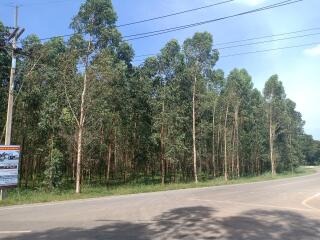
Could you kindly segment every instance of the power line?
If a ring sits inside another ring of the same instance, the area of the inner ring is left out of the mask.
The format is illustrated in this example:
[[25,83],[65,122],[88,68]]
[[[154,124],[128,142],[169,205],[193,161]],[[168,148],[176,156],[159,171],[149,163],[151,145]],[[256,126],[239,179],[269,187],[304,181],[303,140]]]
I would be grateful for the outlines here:
[[[131,22],[126,23],[117,25],[116,27],[122,27],[134,25],[143,23],[157,20],[171,17],[197,11],[205,9],[210,8],[228,3],[234,2],[236,0],[226,0],[212,4],[207,5],[200,7],[172,13],[156,17],[149,18]],[[45,1],[34,3],[24,4],[19,6],[27,6],[42,5],[56,3],[60,3],[71,2],[71,0],[67,1],[68,0],[52,0],[54,1],[49,1],[45,2]],[[5,6],[12,7],[16,7],[12,5],[7,5]]]
[[[320,30],[319,26],[314,28],[311,28],[294,31],[284,33],[268,35],[263,36],[259,37],[254,37],[245,39],[218,43],[213,45],[218,46],[222,46],[234,43],[246,42],[254,40],[264,39],[274,37],[289,35],[299,33],[305,32],[309,31]],[[248,46],[266,43],[280,41],[305,37],[319,35],[320,33],[309,33],[311,34],[307,34],[277,39],[273,39],[257,42],[248,43],[239,45],[233,45],[224,47],[216,48],[216,50],[219,50],[233,48],[239,47]],[[154,54],[144,54],[136,56],[136,58],[143,57],[154,56],[158,54],[156,53],[152,53]]]
[[320,30],[320,27],[314,27],[316,28],[311,28],[305,29],[294,31],[278,34],[274,34],[261,36],[259,37],[255,37],[244,39],[233,41],[218,43],[215,44],[216,46],[225,45],[236,43],[245,42],[253,40],[258,40],[266,38],[270,38],[280,36],[289,35],[299,33],[311,31],[318,30]]
[[304,1],[305,0],[287,0],[285,1],[279,2],[275,4],[268,5],[263,7],[254,9],[249,11],[242,12],[240,13],[227,16],[209,20],[194,23],[180,26],[163,29],[141,33],[140,33],[124,36],[124,40],[129,41],[146,38],[150,37],[164,34],[177,31],[194,27],[210,23],[224,20],[241,16],[254,13],[263,11],[280,7],[285,6]]
[[273,4],[247,11],[236,14],[218,18],[199,22],[194,23],[180,26],[163,29],[141,33],[133,34],[125,36],[123,37],[126,38],[147,35],[155,33],[168,32],[172,30],[178,30],[187,28],[201,25],[217,21],[225,20],[226,19],[239,16],[261,11],[283,6],[292,4],[297,2],[304,1],[302,0],[288,0],[284,1]]
[[[301,35],[293,36],[284,38],[274,39],[256,42],[228,46],[224,47],[217,48],[214,50],[219,50],[235,48],[239,47],[250,46],[267,43],[281,41],[292,39],[295,39],[307,37],[319,35],[320,33],[316,32],[318,33],[313,33]],[[256,39],[261,39],[279,36],[281,36],[298,33],[303,32],[305,32],[315,30],[320,30],[320,28],[308,28],[310,29],[306,29],[295,31],[284,33],[269,35],[258,37],[251,38],[233,41],[215,44],[216,46],[219,45],[225,45],[233,43],[237,43],[241,42],[250,41]],[[152,54],[145,54],[136,56],[136,58],[141,57],[143,57],[154,56],[158,54],[156,53]]]
[[220,56],[220,58],[224,58],[238,56],[247,55],[257,53],[261,53],[274,51],[287,49],[303,47],[316,45],[320,43],[320,42],[314,42],[312,43],[304,44],[289,46],[281,47],[277,48],[273,48],[261,50],[245,52],[237,53],[233,54],[225,55]]
[[[303,0],[287,0],[275,4],[267,5],[267,6],[240,13],[219,18],[195,23],[176,27],[170,28],[154,31],[149,32],[141,33],[125,36],[123,37],[125,42],[126,41],[131,41],[150,37],[160,35],[185,29],[210,23],[240,16],[253,13],[267,10],[284,6],[293,4],[298,2],[305,1]],[[55,36],[38,39],[41,41],[44,41],[56,38],[63,38],[72,36],[77,34],[79,33],[74,33],[70,34],[58,35]],[[136,36],[138,37],[133,37]]]
[[308,34],[295,36],[283,38],[278,39],[274,39],[265,41],[256,42],[244,44],[230,46],[224,47],[219,48],[219,50],[235,48],[239,47],[250,46],[254,45],[267,43],[281,41],[292,39],[294,39],[306,37],[319,35],[320,33],[315,33],[311,34]]
[[299,2],[304,1],[302,0],[294,0],[296,1],[288,0],[290,1],[285,1],[275,4],[270,5],[260,8],[240,13],[228,16],[210,20],[195,23],[181,26],[154,31],[142,33],[129,35],[124,37],[126,41],[130,41],[147,38],[149,37],[161,35],[168,33],[186,29],[210,23],[228,19],[257,12],[268,10],[270,9],[288,5]]
[[50,39],[61,38],[69,37],[79,34],[77,33],[70,33],[72,34],[59,35],[51,37],[42,38],[38,39],[41,41],[52,40]]
[[166,18],[183,14],[209,8],[220,5],[236,1],[234,0],[225,0],[227,1],[223,1],[216,3],[212,4],[201,7],[191,9],[178,12],[176,12],[169,14],[160,16],[147,19],[131,22],[118,25],[117,27],[123,27],[138,24],[153,21]]
[[[253,54],[258,53],[262,53],[275,51],[280,50],[289,49],[303,47],[316,45],[320,44],[320,42],[314,42],[312,43],[304,44],[289,46],[282,47],[276,48],[272,48],[261,50],[254,51],[242,52],[232,54],[224,55],[219,56],[219,58],[225,58],[239,56]],[[146,59],[142,59],[140,60],[136,60],[132,62],[144,62],[145,60]]]

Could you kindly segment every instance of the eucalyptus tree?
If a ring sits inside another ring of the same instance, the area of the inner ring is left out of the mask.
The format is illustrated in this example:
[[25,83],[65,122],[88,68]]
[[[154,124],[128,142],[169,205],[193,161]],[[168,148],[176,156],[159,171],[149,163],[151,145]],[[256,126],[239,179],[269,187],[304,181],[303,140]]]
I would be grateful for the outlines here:
[[85,126],[87,103],[87,98],[88,92],[92,89],[88,89],[90,81],[93,81],[92,77],[89,72],[90,66],[98,51],[105,48],[113,50],[120,44],[121,36],[115,25],[117,18],[117,16],[113,8],[111,0],[88,0],[82,4],[78,13],[73,19],[70,26],[77,34],[82,36],[82,43],[72,47],[75,49],[80,50],[79,61],[84,66],[80,106],[77,107],[78,111],[77,115],[75,115],[78,130],[77,145],[77,161],[76,184],[76,193],[80,193],[81,167],[83,134]]
[[130,162],[132,177],[133,179],[142,175],[146,178],[149,176],[150,172],[154,173],[155,164],[154,157],[158,152],[152,139],[152,116],[153,112],[152,107],[152,80],[154,76],[154,71],[157,71],[157,60],[153,58],[147,60],[148,64],[134,70],[135,71],[128,80],[128,90],[127,94],[128,100],[128,104],[123,115],[127,115],[129,123],[127,131],[130,138],[128,142],[130,151]]
[[282,119],[283,125],[283,130],[281,135],[282,139],[281,140],[281,144],[282,148],[280,152],[281,159],[282,159],[280,167],[284,170],[288,170],[290,165],[290,169],[293,173],[293,171],[299,164],[303,158],[301,143],[302,137],[304,133],[303,130],[304,124],[301,113],[296,111],[296,103],[289,99],[285,99],[285,108],[283,120]]
[[208,72],[213,68],[215,64],[218,59],[218,51],[213,48],[213,39],[211,34],[207,32],[202,33],[195,33],[193,37],[185,40],[183,44],[183,52],[185,56],[187,76],[193,81],[192,88],[192,131],[193,167],[194,180],[197,184],[198,180],[197,173],[197,150],[196,143],[197,139],[196,134],[196,123],[197,115],[196,111],[197,103],[197,94],[199,90],[203,85],[207,79]]
[[[113,156],[115,169],[117,168],[119,148],[122,145],[120,141],[126,141],[122,137],[121,133],[123,124],[121,120],[125,118],[122,108],[129,104],[126,98],[127,93],[126,82],[126,75],[128,66],[127,66],[125,61],[121,60],[108,49],[103,49],[96,57],[93,63],[94,70],[93,74],[93,78],[96,79],[94,87],[88,95],[88,99],[93,102],[92,107],[90,110],[90,115],[94,117],[92,122],[97,122],[101,125],[98,127],[93,124],[90,126],[91,132],[100,131],[96,133],[96,140],[103,138],[102,143],[107,145],[108,147],[105,176],[108,183],[110,176],[111,157]],[[101,133],[107,133],[107,138]]]
[[176,141],[171,141],[178,138],[179,133],[173,129],[176,124],[177,118],[177,112],[179,108],[177,105],[177,99],[179,96],[179,70],[180,72],[183,61],[180,51],[180,44],[175,40],[170,40],[161,51],[157,59],[158,63],[158,68],[156,80],[154,83],[154,93],[157,97],[155,103],[154,119],[155,127],[160,129],[159,133],[160,150],[159,159],[161,163],[161,181],[164,185],[165,177],[165,173],[168,172],[168,166],[170,162],[175,162],[175,154],[178,149],[176,149]]
[[[110,48],[102,48],[95,56],[91,65],[93,82],[90,83],[91,90],[88,94],[88,99],[91,107],[87,110],[90,117],[90,123],[87,127],[89,138],[90,155],[86,157],[91,159],[91,163],[86,163],[95,166],[100,174],[104,168],[105,182],[109,183],[111,174],[115,177],[119,176],[118,172],[119,166],[123,169],[127,167],[128,158],[127,155],[128,150],[125,148],[130,148],[129,141],[130,135],[128,129],[130,129],[132,104],[129,98],[129,88],[133,73],[135,72],[130,63],[133,56],[133,49],[126,42],[120,42],[118,47]],[[125,155],[127,160],[122,164],[121,158]]]
[[[208,78],[203,94],[203,99],[200,110],[201,114],[201,123],[200,125],[201,129],[200,131],[203,135],[201,144],[202,148],[202,153],[203,157],[206,161],[204,166],[209,170],[211,174],[215,177],[217,173],[216,158],[216,150],[219,148],[216,145],[216,135],[217,131],[216,126],[218,122],[216,118],[219,117],[217,113],[218,111],[218,103],[221,96],[221,92],[224,87],[225,83],[224,72],[220,69],[215,70],[210,70],[208,73]],[[211,159],[209,161],[209,154],[210,156]]]
[[24,177],[25,186],[28,185],[29,176],[32,176],[33,184],[38,177],[43,177],[41,166],[47,165],[49,169],[51,153],[60,150],[56,143],[59,142],[61,132],[59,114],[64,103],[62,94],[60,94],[60,83],[62,68],[60,54],[64,54],[65,48],[64,43],[62,39],[53,39],[42,45],[38,37],[31,35],[22,42],[23,54],[18,61],[18,69],[16,77],[16,92],[14,102],[16,111],[14,116],[16,120],[14,124],[13,138],[16,143],[20,143],[25,154],[21,160],[21,167],[20,171]]
[[210,100],[212,107],[212,157],[213,175],[215,178],[216,174],[216,156],[215,139],[216,125],[215,127],[216,111],[219,97],[221,96],[221,92],[224,87],[225,83],[224,72],[220,69],[214,71],[213,74],[212,82],[210,82],[209,87]]
[[318,140],[314,140],[312,136],[310,135],[304,134],[301,138],[300,145],[302,152],[304,156],[306,166],[307,165],[320,165],[320,141]]
[[242,164],[243,174],[249,175],[259,175],[267,169],[265,167],[268,160],[267,155],[268,157],[268,132],[266,128],[266,120],[267,118],[265,108],[265,101],[260,91],[254,88],[250,94],[249,100],[246,104],[246,113],[244,117],[243,129],[243,133],[240,134],[242,143],[241,148],[243,162]]
[[282,82],[278,80],[278,76],[273,74],[266,83],[263,91],[264,95],[267,105],[268,118],[269,126],[269,143],[270,155],[271,169],[272,175],[276,175],[277,161],[275,154],[275,147],[274,145],[277,138],[283,129],[282,126],[283,114],[285,110],[285,101],[284,103],[286,97]]
[[240,70],[236,69],[230,73],[227,84],[230,83],[232,92],[230,98],[232,106],[233,112],[233,124],[232,143],[231,166],[231,171],[233,176],[235,175],[240,178],[240,158],[241,153],[239,152],[242,144],[242,135],[246,135],[246,132],[242,125],[245,123],[245,120],[239,121],[239,119],[245,119],[249,113],[250,109],[247,109],[251,106],[249,104],[253,87],[253,83],[252,82],[251,77],[245,69]]

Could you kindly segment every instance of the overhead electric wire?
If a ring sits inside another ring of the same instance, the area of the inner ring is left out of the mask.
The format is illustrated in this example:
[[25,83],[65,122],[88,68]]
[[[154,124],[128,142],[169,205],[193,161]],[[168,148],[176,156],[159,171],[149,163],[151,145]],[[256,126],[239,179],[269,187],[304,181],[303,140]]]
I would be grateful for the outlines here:
[[235,14],[223,17],[208,20],[180,26],[163,29],[152,31],[134,34],[128,35],[123,37],[125,41],[130,41],[149,37],[156,36],[164,34],[181,30],[198,26],[224,20],[241,16],[254,13],[263,11],[280,7],[285,6],[304,1],[305,0],[287,0],[285,1],[279,2],[275,4],[268,5],[263,7]]
[[[245,44],[237,45],[226,46],[226,47],[215,48],[215,50],[219,50],[235,48],[239,47],[250,46],[274,42],[287,40],[292,39],[296,39],[306,37],[315,36],[320,34],[320,32],[316,32],[316,33],[305,34],[301,35],[286,37],[287,38],[272,39],[263,41],[255,42],[250,42]],[[215,46],[220,45],[226,45],[228,44],[241,42],[250,41],[254,39],[261,39],[273,37],[288,35],[298,33],[316,30],[320,30],[320,28],[318,27],[313,27],[315,28],[311,28],[299,30],[283,33],[276,34],[270,35],[265,35],[265,36],[249,38],[245,39],[232,41],[215,44]],[[156,53],[152,54],[144,54],[136,56],[136,58],[142,57],[155,56],[158,54]],[[143,61],[143,59],[139,59],[135,61]]]
[[133,37],[137,36],[153,34],[153,33],[166,32],[172,30],[178,29],[178,30],[187,28],[201,25],[217,21],[224,20],[230,18],[248,14],[252,13],[266,10],[291,4],[303,1],[305,0],[286,0],[281,2],[280,2],[251,10],[227,16],[209,20],[194,23],[180,26],[163,29],[141,33],[133,34],[125,36],[123,37],[126,38]]
[[43,41],[54,39],[57,38],[62,38],[74,36],[78,34],[79,33],[70,33],[72,34],[59,35],[51,37],[41,38],[38,40]]
[[[147,22],[153,21],[170,17],[180,15],[191,12],[198,11],[204,9],[209,8],[220,5],[236,1],[234,0],[226,0],[220,2],[208,5],[201,7],[191,9],[173,13],[165,15],[137,21],[116,25],[117,28],[121,27],[134,25]],[[42,38],[38,40],[42,41],[49,40],[55,38],[57,38],[62,37],[60,38],[69,37],[77,34],[75,33],[73,33],[71,34],[57,35],[57,36]],[[59,3],[64,1],[66,0],[57,0],[55,1],[45,2],[29,4],[27,5],[35,5],[49,3],[53,3],[57,2]],[[20,6],[24,6],[26,5],[22,5]]]
[[255,37],[244,39],[232,41],[227,42],[215,43],[216,46],[222,45],[226,45],[236,43],[245,42],[253,40],[259,40],[261,39],[274,37],[288,35],[304,32],[318,30],[320,30],[320,27],[314,27],[316,28],[311,28],[305,29],[294,31],[284,33],[276,34],[266,35],[258,37]]
[[[240,16],[253,13],[280,7],[293,4],[298,2],[305,1],[303,0],[285,0],[287,1],[277,2],[279,3],[269,5],[259,8],[248,11],[243,12],[236,14],[209,20],[181,26],[164,29],[160,30],[135,34],[122,37],[124,41],[131,41],[150,37],[160,35],[185,29],[193,27],[210,23]],[[69,37],[80,33],[72,33],[70,34],[58,35],[39,39],[40,41],[44,41],[56,38],[60,38]],[[138,36],[139,37],[134,37],[134,36]]]
[[221,55],[220,58],[224,58],[238,56],[247,55],[257,53],[271,52],[272,51],[288,49],[295,48],[310,46],[317,45],[320,43],[320,41],[316,42],[310,43],[307,44],[303,44],[290,46],[281,47],[277,48],[273,48],[261,50],[245,52],[235,53],[236,54]]
[[[318,42],[314,42],[305,44],[296,45],[281,47],[276,48],[272,48],[260,50],[244,52],[234,53],[235,54],[222,55],[218,57],[220,58],[225,58],[238,56],[249,55],[249,54],[262,53],[275,51],[288,49],[297,48],[301,47],[312,46],[320,44],[320,39]],[[135,60],[132,62],[141,62],[141,63],[145,61],[145,59],[140,59],[142,60]]]
[[187,10],[182,11],[160,16],[147,19],[131,22],[118,25],[116,26],[118,27],[122,27],[139,24],[142,23],[153,21],[166,18],[183,14],[209,8],[220,5],[236,1],[234,0],[226,0],[220,2],[200,7]]
[[[136,21],[116,25],[116,27],[122,27],[134,25],[143,23],[157,20],[167,18],[184,14],[201,10],[214,7],[217,6],[229,3],[236,1],[237,0],[225,0],[219,2],[207,5],[200,7],[195,8],[177,12],[175,12],[168,14],[164,15]],[[67,1],[68,0],[55,0],[51,1],[45,1],[33,3],[25,4],[19,6],[27,6],[42,5],[54,3],[61,3],[68,2],[68,3],[72,2],[71,0]],[[16,6],[10,5],[6,5],[9,7],[14,7]]]
[[239,47],[250,46],[254,45],[267,43],[281,41],[292,39],[294,39],[306,37],[319,35],[320,33],[318,32],[319,33],[315,33],[309,34],[301,35],[289,37],[277,39],[268,40],[257,42],[250,43],[244,44],[235,45],[224,47],[220,47],[219,50],[228,49]]
[[[229,49],[239,47],[250,46],[254,45],[267,43],[281,41],[285,40],[294,39],[312,36],[319,35],[320,33],[320,32],[315,32],[317,33],[313,33],[307,34],[294,36],[283,38],[277,39],[273,39],[256,42],[250,42],[245,44],[237,45],[233,45],[224,47],[216,48],[216,50]],[[298,33],[315,30],[320,30],[320,28],[311,28],[307,29],[295,31],[283,33],[270,35],[260,36],[262,37],[256,37],[239,40],[232,41],[215,44],[214,45],[216,46],[221,45],[225,45],[234,43],[245,42],[251,41],[255,39],[263,39],[273,37],[288,35]],[[152,53],[154,54],[144,54],[136,56],[136,58],[143,57],[154,56],[158,54],[156,53]]]
[[[311,28],[294,31],[283,33],[278,34],[266,35],[258,37],[254,37],[245,39],[238,40],[226,42],[216,43],[215,46],[226,45],[234,43],[247,42],[247,41],[256,40],[274,37],[288,35],[305,32],[316,30],[320,30],[320,27],[314,27],[316,28]],[[49,40],[51,39],[58,38],[68,37],[76,35],[75,33],[72,34],[60,35],[52,37],[42,38],[38,40],[42,41]],[[135,57],[142,57],[155,55],[157,54],[143,54]]]

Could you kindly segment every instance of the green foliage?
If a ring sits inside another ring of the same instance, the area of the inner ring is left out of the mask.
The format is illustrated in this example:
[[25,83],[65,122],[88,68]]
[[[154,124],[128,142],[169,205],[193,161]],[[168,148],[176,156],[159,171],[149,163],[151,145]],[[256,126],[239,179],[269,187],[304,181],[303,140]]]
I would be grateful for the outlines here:
[[[2,132],[4,125],[5,119],[5,115],[7,103],[6,98],[7,100],[7,91],[8,93],[7,87],[9,79],[10,69],[11,60],[10,56],[10,52],[5,48],[6,44],[7,44],[5,40],[9,32],[8,31],[0,21],[0,134],[2,134]],[[0,139],[0,143],[2,139],[2,137],[1,136]]]
[[[117,16],[113,8],[111,0],[88,0],[82,4],[78,13],[74,18],[70,26],[79,34],[88,35],[92,38],[91,40],[97,41],[96,46],[99,48],[103,48],[108,47],[112,48],[119,45],[121,39],[121,35],[115,27],[115,23],[117,19]],[[125,48],[122,44],[122,49],[126,49]]]
[[304,135],[300,138],[300,142],[299,146],[302,150],[302,152],[304,156],[306,165],[320,165],[320,141],[317,141],[313,140],[312,136],[308,135]]
[[64,157],[60,150],[56,149],[58,148],[53,148],[50,154],[47,159],[46,164],[46,168],[44,172],[44,182],[45,186],[49,189],[52,189],[61,188],[63,183],[63,177],[64,173],[63,172],[63,165]]

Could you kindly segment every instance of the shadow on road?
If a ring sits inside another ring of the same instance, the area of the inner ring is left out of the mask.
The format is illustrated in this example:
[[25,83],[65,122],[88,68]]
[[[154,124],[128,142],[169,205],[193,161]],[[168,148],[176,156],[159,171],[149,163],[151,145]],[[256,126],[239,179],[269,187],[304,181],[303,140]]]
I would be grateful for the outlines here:
[[140,223],[124,222],[117,222],[113,220],[101,220],[102,225],[93,229],[71,228],[58,228],[47,231],[27,234],[5,239],[12,240],[26,240],[24,239],[41,240],[46,239],[51,240],[55,239],[80,240],[97,239],[104,240],[108,239],[117,240],[133,239],[138,240],[169,239],[213,239],[236,240],[251,240],[255,239],[264,240],[320,240],[320,220],[310,219],[296,213],[288,211],[277,211],[255,210],[248,211],[236,216],[221,218],[215,216],[216,212],[213,208],[198,206],[194,207],[178,208],[164,213],[147,222]]

